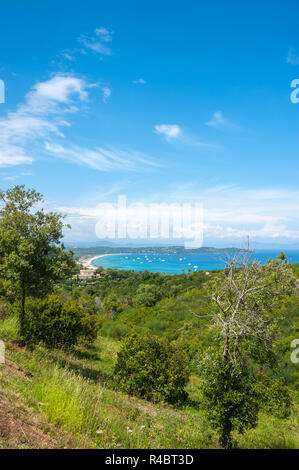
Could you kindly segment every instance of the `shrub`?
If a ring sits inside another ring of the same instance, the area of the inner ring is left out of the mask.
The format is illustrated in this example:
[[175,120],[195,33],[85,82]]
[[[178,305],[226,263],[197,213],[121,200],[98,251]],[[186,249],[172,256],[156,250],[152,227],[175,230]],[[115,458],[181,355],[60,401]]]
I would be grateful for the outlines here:
[[102,325],[102,320],[100,319],[95,315],[91,315],[87,314],[89,315],[85,315],[81,318],[82,328],[80,336],[84,342],[90,343],[94,341],[97,337],[98,330],[99,330]]
[[50,295],[43,299],[28,299],[27,306],[27,318],[25,324],[25,340],[27,344],[32,345],[42,342],[49,348],[68,348],[77,344],[80,338],[90,339],[92,340],[96,338],[97,326],[96,317],[92,315],[85,315],[83,310],[76,301],[72,300],[64,302],[58,295]]
[[124,323],[111,321],[106,323],[103,327],[101,331],[101,335],[115,339],[120,340],[125,337],[130,333],[130,328]]
[[108,312],[115,317],[123,311],[123,306],[120,300],[114,295],[110,295],[112,296],[109,296],[104,300],[103,305],[104,310]]
[[185,401],[187,395],[184,389],[189,377],[189,362],[186,353],[173,343],[169,342],[166,338],[159,338],[149,333],[140,335],[136,333],[127,337],[123,340],[122,347],[119,353],[115,369],[115,380],[119,387],[127,393],[136,395],[152,401],[167,401],[172,403]]
[[242,433],[248,428],[253,428],[257,426],[259,408],[257,391],[255,389],[255,378],[250,374],[246,365],[239,361],[234,362],[216,353],[207,353],[204,358],[200,363],[200,380],[199,384],[200,398],[200,407],[205,414],[212,427],[222,433],[219,442],[220,447],[230,448],[232,444],[231,431],[236,430]]
[[281,419],[285,419],[289,417],[291,413],[292,407],[292,402],[290,393],[287,386],[285,382],[282,378],[273,378],[261,373],[257,375],[257,381],[255,385],[255,390],[258,395],[260,408],[265,410],[268,413],[272,415]]
[[156,304],[162,297],[162,293],[160,288],[153,284],[141,284],[138,288],[136,292],[136,295],[134,299],[134,303],[137,305],[143,305],[149,307],[150,307]]

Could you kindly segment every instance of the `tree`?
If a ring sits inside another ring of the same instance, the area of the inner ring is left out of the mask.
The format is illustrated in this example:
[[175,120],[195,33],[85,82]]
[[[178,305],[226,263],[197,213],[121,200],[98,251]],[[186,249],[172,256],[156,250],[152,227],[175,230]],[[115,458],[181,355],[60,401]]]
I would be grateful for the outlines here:
[[136,292],[136,296],[134,298],[134,303],[137,305],[143,305],[149,307],[150,307],[154,305],[162,298],[162,294],[161,289],[154,284],[141,284],[138,288]]
[[[32,189],[25,189],[24,184],[0,193],[0,201],[2,201],[2,207],[0,211],[0,276],[11,283],[20,300],[20,337],[24,337],[25,311],[25,302],[28,295],[38,297],[50,292],[55,281],[68,276],[76,270],[76,264],[71,251],[66,251],[61,241],[64,227],[69,227],[64,224],[64,218],[61,214],[53,212],[45,213],[41,206],[43,199],[41,194]],[[33,210],[35,205],[39,206],[35,212]]]
[[160,338],[147,332],[144,334],[133,334],[128,336],[123,340],[121,349],[118,353],[117,362],[115,368],[115,382],[119,388],[127,393],[136,395],[155,402],[160,401],[167,401],[171,403],[175,403],[184,401],[187,395],[184,389],[189,377],[190,372],[189,365],[189,359],[187,355],[179,345],[173,342],[169,342],[166,338]]
[[[276,308],[281,300],[292,293],[295,285],[295,278],[292,270],[285,257],[274,260],[269,259],[265,266],[261,266],[255,261],[251,261],[251,254],[249,248],[242,256],[234,256],[227,260],[225,270],[210,283],[208,291],[214,305],[213,311],[206,316],[210,317],[212,326],[216,334],[219,350],[207,353],[200,364],[202,405],[213,427],[220,431],[219,447],[228,448],[232,445],[231,432],[235,429],[243,433],[244,429],[257,426],[258,412],[264,400],[267,387],[256,386],[260,379],[258,371],[266,365],[275,370],[275,356],[273,348],[273,344],[276,338],[278,319],[275,314]],[[281,395],[288,392],[281,387],[280,400],[285,403],[290,403],[287,396],[283,401]],[[274,402],[271,410],[275,411]],[[263,389],[264,398],[261,395]]]
[[96,315],[86,314],[84,309],[75,300],[69,300],[64,303],[58,295],[52,294],[41,299],[29,298],[27,302],[27,314],[25,320],[24,335],[27,344],[32,346],[41,342],[45,344],[48,348],[58,348],[65,349],[70,348],[76,344],[81,340],[91,342],[95,340],[99,326],[99,321]]
[[286,254],[283,252],[281,252],[277,257],[277,258],[286,263],[288,262],[288,260]]

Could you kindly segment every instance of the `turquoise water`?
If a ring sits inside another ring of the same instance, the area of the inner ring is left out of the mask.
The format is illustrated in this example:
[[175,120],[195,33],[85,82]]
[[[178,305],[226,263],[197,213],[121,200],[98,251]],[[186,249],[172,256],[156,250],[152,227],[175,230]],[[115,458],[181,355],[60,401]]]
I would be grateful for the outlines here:
[[[172,274],[181,274],[183,268],[187,273],[190,268],[192,272],[201,270],[206,271],[217,269],[222,269],[224,266],[224,254],[162,254],[137,254],[128,254],[108,255],[97,259],[93,261],[93,265],[97,267],[102,266],[105,268],[110,268],[128,270],[158,272]],[[253,255],[254,259],[258,260],[261,264],[265,264],[269,258],[275,258],[282,250],[257,250]],[[299,251],[291,251],[285,251],[288,258],[291,263],[299,263]]]

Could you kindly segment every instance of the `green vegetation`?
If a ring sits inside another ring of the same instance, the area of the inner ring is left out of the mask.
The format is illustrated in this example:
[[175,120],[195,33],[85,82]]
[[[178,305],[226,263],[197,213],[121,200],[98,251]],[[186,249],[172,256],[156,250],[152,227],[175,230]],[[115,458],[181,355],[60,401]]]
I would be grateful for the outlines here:
[[58,348],[67,349],[77,344],[79,340],[92,342],[97,336],[98,323],[96,315],[86,315],[84,309],[74,300],[63,302],[59,296],[52,294],[45,298],[41,299],[35,299],[31,298],[27,303],[28,314],[25,320],[24,331],[24,337],[26,344],[32,346],[41,343],[45,344],[48,348]]
[[184,389],[189,377],[189,369],[188,356],[175,343],[171,343],[165,338],[159,338],[148,333],[143,335],[134,334],[127,337],[123,342],[122,347],[118,354],[118,358],[115,368],[115,373],[114,382],[124,391],[132,395],[139,396],[155,402],[162,401],[166,401],[170,403],[185,402],[187,394]]
[[69,276],[75,268],[72,252],[66,252],[61,242],[64,225],[62,215],[52,212],[47,214],[41,209],[33,213],[32,210],[35,205],[42,202],[42,196],[34,190],[27,190],[21,185],[0,193],[0,200],[3,204],[0,214],[0,276],[8,282],[6,288],[17,292],[21,303],[20,316],[20,333],[22,338],[24,333],[25,313],[25,303],[27,295],[41,295],[51,291],[54,281],[60,278]]
[[[200,369],[202,405],[212,426],[220,432],[219,446],[225,448],[232,447],[231,434],[234,428],[243,433],[246,428],[254,428],[258,422],[258,412],[264,401],[258,392],[268,387],[259,387],[258,380],[263,380],[264,375],[259,373],[261,367],[267,366],[275,374],[277,370],[277,362],[273,346],[278,330],[278,315],[273,315],[275,309],[285,297],[292,295],[296,282],[295,276],[283,253],[277,260],[269,260],[264,267],[251,260],[249,251],[240,258],[235,257],[228,261],[225,269],[209,285],[210,297],[216,309],[207,314],[211,324],[218,336],[217,346],[212,353],[206,352]],[[288,416],[291,404],[287,387],[280,387],[280,393],[267,400],[268,405],[274,401],[274,407],[285,405],[284,415]],[[271,379],[268,377],[268,384],[271,390]],[[278,404],[273,399],[277,395]]]
[[[199,272],[169,276],[156,273],[98,269],[104,276],[80,282],[69,275],[74,269],[73,253],[65,252],[61,241],[62,220],[58,214],[48,215],[40,211],[32,213],[32,201],[40,201],[40,194],[17,187],[2,196],[4,209],[0,212],[0,337],[6,343],[6,364],[0,366],[0,447],[130,448],[213,448],[217,447],[262,448],[299,448],[298,405],[299,366],[290,361],[290,342],[298,337],[299,324],[298,265],[290,266],[283,253],[278,260],[270,260],[265,267],[245,259],[242,265],[233,258],[225,271]],[[20,313],[20,300],[26,308]],[[24,285],[26,302],[22,302]]]

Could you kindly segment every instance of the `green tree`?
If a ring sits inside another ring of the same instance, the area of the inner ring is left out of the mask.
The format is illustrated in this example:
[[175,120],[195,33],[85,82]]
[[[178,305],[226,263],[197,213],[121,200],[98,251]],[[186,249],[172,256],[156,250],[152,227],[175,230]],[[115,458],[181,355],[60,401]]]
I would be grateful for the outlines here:
[[[11,283],[21,302],[20,311],[20,335],[23,339],[25,319],[25,302],[28,295],[38,297],[50,292],[55,281],[68,276],[76,270],[76,264],[71,251],[65,251],[64,246],[61,241],[63,237],[64,218],[61,214],[53,212],[45,213],[41,206],[43,199],[41,194],[32,189],[26,189],[24,185],[20,185],[0,193],[0,200],[2,204],[0,212],[0,276]],[[33,211],[36,205],[38,210]]]
[[148,332],[144,334],[133,334],[125,338],[122,343],[122,347],[119,353],[115,369],[115,383],[123,390],[128,393],[136,395],[155,402],[162,400],[173,403],[182,401],[186,399],[186,393],[184,389],[189,377],[190,372],[189,365],[189,358],[179,345],[169,341],[165,338],[160,338]]
[[286,254],[283,252],[281,252],[277,257],[277,258],[286,263],[288,262],[288,260]]
[[96,315],[86,315],[84,310],[75,300],[69,300],[64,303],[58,295],[52,294],[42,299],[29,298],[27,302],[27,314],[25,319],[24,332],[24,336],[26,343],[32,346],[41,342],[50,348],[59,348],[66,349],[71,347],[78,343],[79,339],[90,342],[95,340],[99,326],[99,322]]
[[[267,400],[262,399],[261,391],[268,387],[256,386],[261,379],[257,371],[266,365],[275,372],[276,360],[273,345],[278,333],[278,306],[282,299],[292,293],[295,285],[295,279],[291,266],[282,259],[269,260],[264,267],[250,259],[251,254],[249,250],[241,257],[235,257],[227,260],[226,269],[210,283],[208,291],[215,307],[205,316],[210,318],[218,342],[219,352],[207,353],[200,365],[202,405],[213,427],[220,432],[219,447],[228,448],[232,446],[231,433],[234,429],[242,432],[247,428],[256,426],[259,410]],[[282,398],[283,394],[288,392],[281,386],[276,394],[281,403],[290,404],[288,397]],[[270,408],[275,409],[274,400]],[[273,390],[279,389],[273,385]]]
[[136,292],[136,296],[134,298],[134,303],[137,305],[143,305],[149,307],[150,307],[154,305],[162,298],[162,294],[161,289],[154,284],[141,284],[138,288]]

